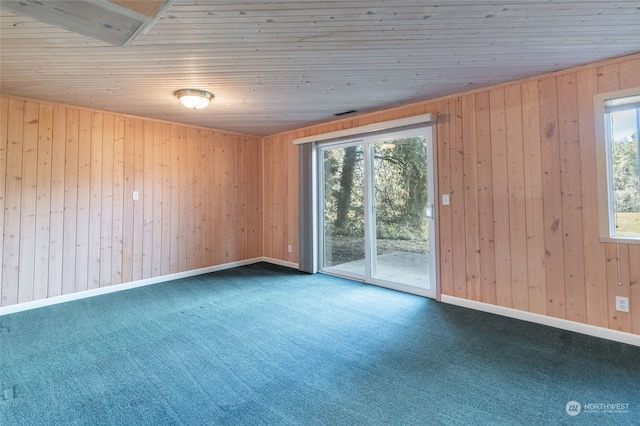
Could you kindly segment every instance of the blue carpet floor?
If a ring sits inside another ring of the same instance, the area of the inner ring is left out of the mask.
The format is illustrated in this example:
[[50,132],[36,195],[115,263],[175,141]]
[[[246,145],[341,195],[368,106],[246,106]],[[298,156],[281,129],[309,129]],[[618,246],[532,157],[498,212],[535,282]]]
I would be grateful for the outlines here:
[[[431,300],[324,275],[308,275],[266,264],[257,264],[0,317],[0,425],[493,425],[617,425],[640,424],[640,348],[439,303]],[[569,401],[577,401],[582,412],[572,416],[566,411]]]

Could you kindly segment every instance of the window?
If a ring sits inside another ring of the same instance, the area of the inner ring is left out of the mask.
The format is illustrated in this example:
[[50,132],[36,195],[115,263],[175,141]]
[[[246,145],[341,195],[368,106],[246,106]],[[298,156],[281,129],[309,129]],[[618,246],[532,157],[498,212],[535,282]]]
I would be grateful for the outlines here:
[[601,95],[597,95],[596,112],[600,117],[596,121],[602,122],[603,143],[599,143],[600,147],[605,146],[598,157],[599,199],[600,207],[601,237],[619,240],[625,239],[640,241],[640,88],[633,93]]

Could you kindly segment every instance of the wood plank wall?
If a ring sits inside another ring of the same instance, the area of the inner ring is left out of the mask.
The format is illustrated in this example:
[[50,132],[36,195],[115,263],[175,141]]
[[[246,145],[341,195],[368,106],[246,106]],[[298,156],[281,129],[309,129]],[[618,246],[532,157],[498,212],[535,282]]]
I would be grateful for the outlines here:
[[[264,164],[264,223],[263,227],[265,234],[263,245],[265,257],[294,263],[298,263],[298,173],[298,164],[297,150],[291,148],[289,139],[277,137],[263,139],[263,146],[265,159]],[[287,250],[291,244],[291,253]]]
[[[297,241],[297,209],[294,204],[297,187],[294,139],[429,112],[437,114],[438,189],[440,194],[451,194],[451,205],[439,207],[441,293],[449,295],[611,329],[640,334],[640,245],[600,243],[598,237],[593,94],[640,86],[640,54],[513,83],[310,127],[265,138],[265,214],[264,223],[265,251],[269,257],[297,262],[297,251],[286,253],[285,241]],[[614,306],[615,295],[630,297],[631,313],[616,312]]]
[[[297,263],[297,153],[292,139],[430,112],[437,113],[438,192],[451,194],[451,206],[439,208],[441,293],[555,317],[640,334],[640,245],[602,244],[598,239],[594,128],[592,98],[597,93],[640,86],[640,54],[509,84],[323,124],[264,138],[260,146],[260,138],[6,96],[0,96],[0,221],[2,271],[0,282],[2,306],[262,256]],[[614,295],[630,297],[631,314],[614,311]],[[132,191],[140,191],[140,201],[132,201]]]
[[[2,271],[0,275],[1,305],[5,306],[262,256],[262,147],[260,138],[7,96],[0,96],[0,223]],[[132,201],[132,191],[139,191],[139,201]]]

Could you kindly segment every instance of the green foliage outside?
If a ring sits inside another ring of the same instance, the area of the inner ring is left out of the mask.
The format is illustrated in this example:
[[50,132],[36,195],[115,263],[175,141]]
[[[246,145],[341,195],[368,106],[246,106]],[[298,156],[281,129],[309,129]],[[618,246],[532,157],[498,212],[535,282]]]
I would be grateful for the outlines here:
[[427,204],[427,153],[424,138],[409,138],[374,146],[374,159],[376,166],[375,180],[376,194],[377,237],[381,239],[426,240],[428,228],[425,213],[425,208]]
[[632,138],[613,142],[612,156],[613,168],[613,179],[615,198],[615,212],[640,213],[640,177],[638,169],[638,145],[637,136],[635,133]]
[[615,217],[616,229],[616,236],[621,237],[640,237],[640,213],[616,213]]
[[612,145],[613,180],[614,194],[616,235],[622,237],[635,237],[640,236],[640,181],[638,152],[639,148],[636,133],[629,139],[614,141]]
[[[424,138],[409,138],[399,140],[387,141],[383,144],[375,144],[373,153],[375,168],[374,184],[375,188],[376,235],[378,240],[378,251],[383,247],[412,251],[425,252],[428,246],[428,226],[425,216],[425,209],[427,202],[427,152]],[[364,158],[363,145],[324,151],[325,237],[335,250],[338,245],[353,241],[361,241],[364,236]]]
[[355,146],[342,149],[324,151],[324,190],[325,194],[324,225],[326,234],[335,236],[364,237],[364,188],[363,183],[364,163],[362,146]]

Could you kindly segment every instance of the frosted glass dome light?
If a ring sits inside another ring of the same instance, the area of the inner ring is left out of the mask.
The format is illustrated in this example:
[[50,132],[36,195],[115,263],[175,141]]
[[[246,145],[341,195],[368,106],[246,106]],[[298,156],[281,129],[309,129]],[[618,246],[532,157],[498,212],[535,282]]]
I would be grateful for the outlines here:
[[173,93],[180,101],[185,107],[193,109],[201,109],[206,107],[214,96],[213,94],[207,91],[196,89],[182,89]]

